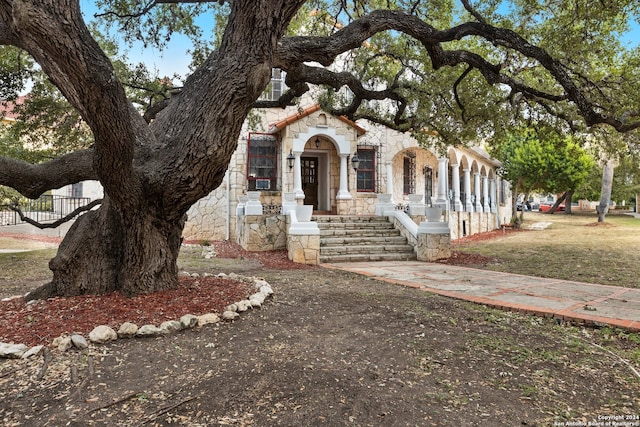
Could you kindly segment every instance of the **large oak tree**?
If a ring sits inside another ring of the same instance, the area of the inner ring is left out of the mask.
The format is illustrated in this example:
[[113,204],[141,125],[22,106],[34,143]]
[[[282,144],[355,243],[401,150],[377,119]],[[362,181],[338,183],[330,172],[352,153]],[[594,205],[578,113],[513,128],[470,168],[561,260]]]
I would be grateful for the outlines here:
[[[190,13],[203,12],[215,25],[216,43],[197,50],[196,67],[178,91],[142,112],[127,96],[127,92],[112,63],[84,23],[78,0],[0,0],[0,42],[28,53],[87,125],[94,139],[91,147],[74,151],[47,162],[35,164],[4,157],[0,158],[0,183],[33,198],[50,189],[88,179],[100,179],[106,195],[100,208],[82,215],[67,234],[50,266],[53,280],[33,296],[68,295],[120,290],[127,294],[146,293],[178,286],[176,261],[186,212],[194,203],[220,185],[244,123],[253,107],[286,106],[315,87],[323,89],[322,103],[330,111],[356,119],[365,118],[420,136],[425,128],[434,129],[449,143],[499,131],[508,122],[531,119],[559,119],[570,128],[606,124],[623,133],[637,128],[640,105],[637,98],[636,56],[621,57],[612,34],[623,29],[634,2],[546,1],[516,1],[508,16],[498,12],[500,2],[434,1],[370,0],[349,1],[293,0],[159,0],[144,2],[101,0],[106,18],[119,23],[129,36],[157,42],[174,30],[192,28]],[[286,70],[288,91],[279,101],[259,102],[274,67]],[[615,59],[620,67],[606,65]],[[565,34],[554,34],[561,25]]]

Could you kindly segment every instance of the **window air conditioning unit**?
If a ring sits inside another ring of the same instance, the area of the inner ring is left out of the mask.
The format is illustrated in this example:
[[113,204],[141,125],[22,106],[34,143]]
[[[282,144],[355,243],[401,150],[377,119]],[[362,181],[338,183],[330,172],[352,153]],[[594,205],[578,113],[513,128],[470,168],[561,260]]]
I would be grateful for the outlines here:
[[270,188],[270,186],[271,180],[267,179],[257,179],[256,182],[256,190],[269,190]]

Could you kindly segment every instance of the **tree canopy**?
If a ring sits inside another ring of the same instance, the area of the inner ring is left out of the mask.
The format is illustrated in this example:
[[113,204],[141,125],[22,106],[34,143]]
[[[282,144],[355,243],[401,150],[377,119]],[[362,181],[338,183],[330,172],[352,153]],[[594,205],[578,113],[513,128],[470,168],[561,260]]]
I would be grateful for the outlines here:
[[524,194],[526,199],[532,191],[548,193],[559,193],[572,194],[576,189],[580,188],[592,171],[595,164],[592,156],[581,146],[576,138],[570,135],[563,134],[554,129],[544,127],[535,127],[519,128],[506,132],[501,140],[494,140],[491,149],[491,154],[502,162],[501,175],[515,184],[514,197]]
[[[34,81],[33,106],[41,93],[68,104],[70,110],[49,110],[49,115],[33,113],[30,117],[50,121],[65,140],[53,159],[34,164],[6,156],[0,157],[0,182],[32,198],[49,189],[97,177],[106,191],[102,207],[78,219],[51,264],[54,276],[47,293],[65,294],[122,289],[131,294],[177,286],[176,258],[185,214],[191,205],[220,185],[245,120],[254,108],[293,105],[304,95],[317,96],[327,111],[354,119],[365,118],[420,137],[437,132],[442,144],[462,143],[500,134],[523,123],[544,122],[569,132],[602,125],[631,134],[640,126],[638,47],[628,48],[619,40],[640,8],[636,1],[540,0],[488,1],[452,0],[331,0],[151,0],[143,3],[126,0],[95,0],[99,10],[96,27],[86,25],[79,0],[29,1],[8,0],[0,3],[0,43],[15,53],[0,60],[7,93],[17,93],[27,76]],[[182,80],[156,76],[139,67],[128,66],[109,36],[109,28],[144,45],[162,45],[175,34],[182,33],[194,40],[192,72]],[[260,101],[274,67],[285,71],[288,90],[276,101]]]

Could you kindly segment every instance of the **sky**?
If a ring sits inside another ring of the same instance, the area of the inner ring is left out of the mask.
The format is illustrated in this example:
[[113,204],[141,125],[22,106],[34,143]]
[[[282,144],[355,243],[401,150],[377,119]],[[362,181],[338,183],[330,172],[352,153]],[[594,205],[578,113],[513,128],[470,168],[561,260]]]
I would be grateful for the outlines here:
[[[126,53],[132,63],[143,62],[152,70],[157,70],[160,77],[171,76],[176,73],[184,77],[188,74],[189,70],[190,57],[186,52],[191,47],[191,43],[186,36],[178,35],[174,35],[171,41],[165,49],[161,51],[156,48],[144,48],[141,43],[126,48]],[[622,36],[623,43],[627,44],[627,48],[633,48],[640,45],[640,25],[634,21],[631,30],[626,34]],[[92,20],[94,15],[98,10],[93,0],[80,0],[81,9],[87,21]]]
[[[186,76],[191,59],[186,52],[191,46],[191,43],[187,37],[179,34],[173,36],[167,47],[162,51],[156,48],[149,47],[145,48],[140,42],[131,47],[126,47],[123,40],[121,46],[125,54],[125,48],[131,63],[143,62],[149,67],[151,71],[157,70],[160,77],[171,76],[176,73],[182,76]],[[99,11],[93,0],[80,0],[81,11],[85,17],[86,22],[93,20],[93,15]]]

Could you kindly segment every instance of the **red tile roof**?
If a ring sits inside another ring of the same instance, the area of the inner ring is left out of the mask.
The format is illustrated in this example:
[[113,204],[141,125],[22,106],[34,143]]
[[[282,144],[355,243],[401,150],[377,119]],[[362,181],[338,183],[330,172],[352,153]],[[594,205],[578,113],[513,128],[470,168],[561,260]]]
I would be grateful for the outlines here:
[[[270,128],[271,132],[276,132],[281,130],[295,122],[308,116],[320,110],[321,109],[319,104],[315,104],[305,109],[300,112],[290,116],[278,122],[271,124]],[[344,116],[339,116],[338,119],[346,123],[357,131],[360,136],[366,133],[366,130]]]

